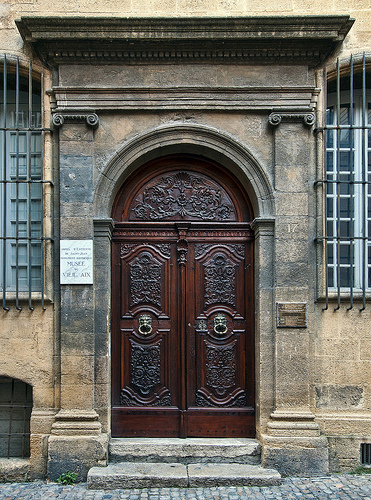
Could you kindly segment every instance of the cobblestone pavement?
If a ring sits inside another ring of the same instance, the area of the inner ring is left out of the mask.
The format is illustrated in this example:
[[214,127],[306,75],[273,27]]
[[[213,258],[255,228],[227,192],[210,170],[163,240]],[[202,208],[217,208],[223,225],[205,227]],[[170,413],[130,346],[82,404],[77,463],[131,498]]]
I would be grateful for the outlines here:
[[334,475],[329,477],[313,478],[284,478],[281,486],[261,487],[237,487],[173,488],[154,488],[122,490],[87,490],[86,483],[69,486],[63,486],[56,483],[47,483],[40,481],[25,483],[10,483],[0,484],[0,500],[22,499],[31,500],[58,499],[65,500],[75,499],[104,500],[160,500],[238,500],[242,499],[267,500],[277,499],[282,500],[306,499],[321,500],[371,500],[371,476],[353,475]]

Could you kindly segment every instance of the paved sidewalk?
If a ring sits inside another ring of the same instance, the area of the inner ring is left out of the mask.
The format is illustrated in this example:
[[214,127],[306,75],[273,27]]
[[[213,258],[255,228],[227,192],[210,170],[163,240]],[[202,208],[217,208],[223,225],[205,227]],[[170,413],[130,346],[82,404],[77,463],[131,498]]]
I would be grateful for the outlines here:
[[334,475],[329,477],[313,478],[284,478],[281,486],[261,487],[248,487],[182,488],[154,488],[123,490],[87,490],[85,483],[65,487],[55,483],[47,483],[40,481],[25,483],[10,483],[0,484],[0,500],[22,499],[31,500],[58,499],[63,500],[79,499],[100,500],[160,500],[238,500],[242,499],[267,500],[277,499],[282,500],[309,499],[316,500],[371,500],[371,475]]

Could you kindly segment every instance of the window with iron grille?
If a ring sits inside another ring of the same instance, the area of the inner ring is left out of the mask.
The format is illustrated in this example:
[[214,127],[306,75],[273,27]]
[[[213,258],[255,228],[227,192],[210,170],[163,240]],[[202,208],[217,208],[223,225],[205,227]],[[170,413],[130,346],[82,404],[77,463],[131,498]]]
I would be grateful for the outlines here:
[[366,301],[366,292],[371,290],[371,96],[370,76],[366,72],[365,55],[361,63],[355,65],[352,58],[344,76],[341,74],[339,60],[337,66],[337,78],[328,83],[327,104],[327,113],[325,129],[326,153],[326,177],[322,182],[325,187],[325,234],[323,238],[325,242],[326,276],[326,299],[328,308],[328,296],[331,291],[337,292],[339,308],[341,297],[345,292],[350,298],[350,307],[353,307],[354,292],[362,295],[364,310]]
[[24,458],[30,456],[30,422],[32,407],[32,387],[22,381],[6,377],[0,377],[0,456],[5,458],[18,457]]
[[361,464],[364,465],[371,465],[371,444],[369,443],[361,443],[360,451],[361,459]]
[[41,296],[44,306],[44,273],[45,243],[49,238],[45,238],[43,221],[44,215],[44,187],[49,182],[43,180],[43,143],[41,81],[34,77],[31,64],[27,69],[20,66],[19,60],[2,56],[2,73],[0,77],[0,267],[0,289],[4,309],[8,309],[7,301],[14,300],[17,308],[21,310],[20,299],[26,298],[32,310],[32,299],[36,296]]

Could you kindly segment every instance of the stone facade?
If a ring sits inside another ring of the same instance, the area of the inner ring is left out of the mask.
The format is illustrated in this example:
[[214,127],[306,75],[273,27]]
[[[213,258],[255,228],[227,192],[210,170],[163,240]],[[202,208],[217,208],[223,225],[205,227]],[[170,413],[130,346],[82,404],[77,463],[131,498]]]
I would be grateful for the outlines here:
[[[370,9],[366,0],[324,2],[284,1],[259,2],[203,0],[132,1],[70,1],[68,6],[41,1],[1,3],[0,39],[3,52],[20,58],[22,66],[32,59],[36,73],[43,67],[45,128],[44,162],[45,178],[54,178],[53,211],[46,199],[46,213],[53,213],[54,241],[53,257],[46,271],[46,308],[0,311],[0,375],[19,379],[33,386],[30,476],[55,478],[68,469],[76,469],[83,479],[91,466],[105,464],[110,433],[111,381],[110,352],[111,268],[110,262],[111,210],[116,194],[129,175],[147,161],[165,155],[185,152],[215,160],[231,171],[245,189],[254,208],[255,260],[256,434],[262,445],[263,464],[286,474],[318,474],[351,469],[360,464],[360,443],[371,443],[371,362],[370,305],[363,312],[358,297],[352,310],[345,299],[339,310],[335,310],[330,296],[330,307],[324,311],[323,260],[314,241],[323,222],[322,198],[313,186],[323,174],[322,135],[313,130],[322,126],[325,103],[325,73],[333,74],[337,56],[345,68],[352,53],[357,58],[370,51]],[[94,243],[94,285],[59,285],[59,239],[92,239]],[[307,328],[277,328],[276,303],[307,303]],[[262,56],[260,32],[264,32],[269,48]],[[170,39],[173,54],[160,38],[162,32]],[[218,47],[217,29],[225,31],[222,47]],[[122,50],[123,40],[130,40],[130,51]],[[183,30],[197,33],[184,41]],[[111,16],[110,23],[99,16]],[[238,55],[246,49],[250,56]]]

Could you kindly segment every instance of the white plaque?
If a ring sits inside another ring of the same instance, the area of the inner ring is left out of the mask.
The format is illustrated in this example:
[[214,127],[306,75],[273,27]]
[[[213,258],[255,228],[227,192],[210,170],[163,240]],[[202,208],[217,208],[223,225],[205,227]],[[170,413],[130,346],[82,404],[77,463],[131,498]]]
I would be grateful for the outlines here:
[[60,245],[60,280],[61,284],[93,284],[93,240],[61,240]]

